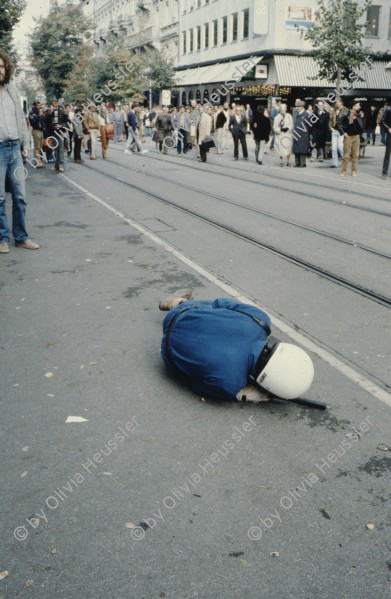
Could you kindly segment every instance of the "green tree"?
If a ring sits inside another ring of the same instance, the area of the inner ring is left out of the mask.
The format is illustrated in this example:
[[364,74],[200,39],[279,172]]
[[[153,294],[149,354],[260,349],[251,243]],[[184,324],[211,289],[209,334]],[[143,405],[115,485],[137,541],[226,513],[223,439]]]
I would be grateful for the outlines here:
[[167,57],[162,53],[155,50],[147,50],[143,56],[143,62],[148,71],[148,76],[153,82],[153,90],[171,89],[173,86],[175,72],[173,68],[173,60]]
[[95,74],[97,67],[93,47],[89,45],[85,45],[80,50],[77,61],[74,65],[67,78],[64,82],[64,98],[66,102],[77,103],[82,103],[97,91],[94,83],[95,81]]
[[[371,50],[363,46],[363,39],[365,34],[366,22],[363,18],[371,4],[371,0],[364,0],[360,2],[353,0],[318,0],[319,12],[319,21],[316,26],[300,31],[301,37],[311,43],[314,48],[313,56],[319,67],[319,76],[335,82],[338,90],[342,79],[347,79],[367,59],[376,55]],[[361,81],[361,76],[357,75]]]
[[141,52],[133,52],[126,47],[126,35],[110,35],[107,39],[104,54],[94,55],[92,46],[84,45],[72,69],[64,83],[64,94],[67,101],[84,102],[88,97],[92,100],[94,95],[102,91],[103,102],[145,102],[145,90],[149,88],[149,81],[152,80],[152,88],[158,90],[172,87],[173,73],[172,62],[165,59],[159,52],[150,50]]
[[12,34],[14,29],[21,17],[26,6],[26,0],[1,0],[0,21],[0,45],[3,50],[12,56],[15,61],[17,56],[12,40]]
[[70,75],[75,66],[86,39],[89,38],[89,30],[92,26],[77,6],[70,4],[61,7],[57,4],[53,4],[48,16],[39,22],[31,36],[32,62],[39,74],[43,82],[46,94],[49,99],[53,96],[61,97],[65,89],[67,79]]

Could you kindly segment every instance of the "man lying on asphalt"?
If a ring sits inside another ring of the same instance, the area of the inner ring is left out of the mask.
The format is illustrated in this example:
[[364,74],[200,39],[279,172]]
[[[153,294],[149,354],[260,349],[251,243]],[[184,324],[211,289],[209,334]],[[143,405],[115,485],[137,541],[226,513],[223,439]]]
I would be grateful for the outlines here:
[[163,335],[161,351],[164,362],[170,371],[179,374],[185,375],[190,379],[193,390],[200,396],[228,400],[258,402],[267,401],[273,396],[285,399],[295,399],[308,390],[314,377],[314,369],[310,357],[300,348],[294,345],[280,342],[274,338],[269,336],[271,332],[271,322],[269,316],[257,307],[226,298],[221,298],[214,300],[192,301],[193,295],[191,290],[183,290],[161,301],[159,305],[160,310],[169,311],[163,323]]

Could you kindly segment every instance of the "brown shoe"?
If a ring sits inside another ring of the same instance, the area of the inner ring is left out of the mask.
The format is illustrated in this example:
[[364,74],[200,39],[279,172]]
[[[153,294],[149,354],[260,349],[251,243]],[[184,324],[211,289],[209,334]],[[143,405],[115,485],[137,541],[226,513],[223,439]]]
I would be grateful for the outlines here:
[[382,175],[381,178],[382,180],[386,180],[387,179],[387,175]]
[[9,247],[8,243],[4,242],[5,243],[0,243],[0,253],[7,254],[5,253],[9,253]]
[[180,290],[160,301],[159,305],[159,309],[163,311],[168,311],[176,307],[184,301],[192,299],[194,296],[192,289],[183,289],[185,290]]
[[21,248],[33,250],[39,249],[40,246],[34,242],[29,239],[28,239],[21,241],[17,241],[15,242],[15,246]]

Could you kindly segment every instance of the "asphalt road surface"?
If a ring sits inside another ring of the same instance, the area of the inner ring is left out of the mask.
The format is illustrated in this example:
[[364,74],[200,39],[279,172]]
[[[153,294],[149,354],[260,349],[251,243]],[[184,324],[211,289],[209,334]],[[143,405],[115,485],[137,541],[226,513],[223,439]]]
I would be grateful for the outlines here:
[[[13,247],[0,261],[1,409],[1,513],[0,598],[69,599],[385,599],[391,597],[390,482],[391,454],[390,412],[391,200],[389,181],[380,181],[383,147],[369,148],[356,179],[340,177],[327,163],[309,163],[307,169],[280,168],[274,157],[266,154],[262,167],[254,163],[251,143],[250,160],[233,162],[231,150],[222,156],[210,153],[206,164],[196,162],[194,151],[186,156],[159,155],[151,142],[148,155],[124,155],[121,145],[110,147],[107,160],[87,161],[83,167],[68,161],[65,174],[28,169],[28,228],[32,239],[42,245],[38,252]],[[305,346],[315,364],[315,380],[305,398],[329,404],[325,412],[279,401],[256,405],[213,401],[197,396],[182,382],[167,375],[160,356],[162,314],[157,302],[171,291],[190,286],[200,300],[226,296],[254,302],[271,314],[276,337]]]

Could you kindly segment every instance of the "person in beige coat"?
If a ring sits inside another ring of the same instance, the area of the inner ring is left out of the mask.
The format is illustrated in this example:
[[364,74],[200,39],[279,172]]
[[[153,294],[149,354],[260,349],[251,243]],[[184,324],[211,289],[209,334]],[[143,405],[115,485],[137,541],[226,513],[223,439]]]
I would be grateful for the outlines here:
[[207,138],[211,137],[212,119],[208,112],[209,108],[207,104],[200,108],[201,116],[198,122],[197,127],[196,135],[197,145],[197,159],[203,162],[207,162],[207,150],[202,148],[202,142]]
[[275,135],[274,149],[277,155],[280,159],[280,166],[285,166],[285,159],[286,161],[286,166],[290,166],[290,157],[292,150],[293,138],[292,134],[293,128],[293,120],[291,115],[287,111],[287,104],[280,104],[280,111],[275,118],[273,124],[273,128]]

